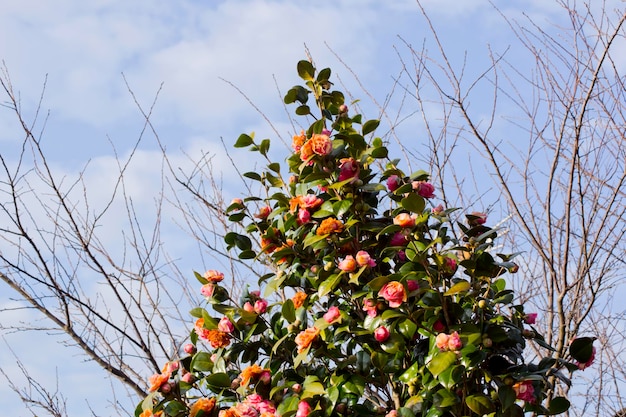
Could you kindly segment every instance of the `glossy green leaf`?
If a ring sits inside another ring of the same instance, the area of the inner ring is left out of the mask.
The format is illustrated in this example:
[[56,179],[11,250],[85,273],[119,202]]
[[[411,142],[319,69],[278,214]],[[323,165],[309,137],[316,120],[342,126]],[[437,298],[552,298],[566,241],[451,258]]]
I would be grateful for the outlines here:
[[430,361],[426,365],[429,371],[436,377],[445,370],[451,366],[456,362],[456,355],[453,351],[437,352]]
[[374,120],[369,120],[364,123],[362,129],[362,135],[365,136],[370,133],[372,132],[379,126],[380,122],[379,120],[373,119]]
[[188,408],[184,403],[175,400],[173,401],[168,402],[164,409],[167,415],[168,416],[175,417],[182,416],[186,414],[188,410]]
[[445,292],[444,295],[448,296],[457,294],[462,292],[466,292],[471,288],[471,284],[468,281],[462,280],[456,283]]
[[549,408],[549,415],[555,415],[560,414],[566,412],[570,407],[570,401],[563,397],[555,397],[550,401]]
[[410,193],[401,200],[401,206],[405,209],[410,211],[414,213],[421,214],[424,210],[425,206],[425,202],[423,198],[415,193]]
[[296,319],[295,310],[293,302],[291,299],[288,299],[283,303],[281,311],[283,316],[289,323],[293,323]]
[[417,380],[417,376],[419,372],[419,363],[415,362],[398,378],[402,383],[408,384],[412,383]]
[[213,373],[205,378],[205,381],[210,385],[215,387],[224,388],[229,388],[231,385],[231,381],[229,377],[226,373]]
[[570,355],[577,361],[581,363],[585,363],[589,361],[593,354],[593,343],[596,337],[581,337],[576,339],[570,344],[569,351]]
[[241,134],[238,138],[234,145],[235,148],[239,148],[246,147],[253,144],[253,138],[249,135],[245,134]]
[[502,409],[505,410],[509,409],[515,402],[516,398],[516,394],[513,388],[507,385],[504,385],[499,388],[498,393],[498,397],[502,406]]
[[213,367],[213,362],[210,360],[211,356],[208,352],[198,351],[194,356],[190,365],[192,370],[203,372],[209,372]]
[[475,394],[473,395],[469,395],[465,400],[468,407],[475,413],[481,416],[493,412],[495,409],[494,405],[489,397],[481,394]]
[[302,60],[298,62],[297,67],[297,71],[299,76],[306,81],[313,81],[314,79],[315,70],[313,66],[310,62],[305,60]]

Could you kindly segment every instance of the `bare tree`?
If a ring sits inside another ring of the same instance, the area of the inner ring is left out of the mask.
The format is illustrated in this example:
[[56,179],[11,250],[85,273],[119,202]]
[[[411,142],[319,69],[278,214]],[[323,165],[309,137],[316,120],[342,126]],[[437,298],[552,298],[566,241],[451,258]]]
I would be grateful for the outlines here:
[[[410,61],[400,55],[405,70],[397,82],[404,86],[403,102],[410,97],[418,104],[429,141],[429,158],[422,157],[423,153],[402,144],[412,158],[428,162],[438,177],[442,190],[458,189],[458,193],[442,196],[451,205],[478,206],[501,218],[511,218],[506,224],[511,246],[523,250],[520,279],[516,282],[523,301],[534,304],[545,317],[541,326],[549,343],[556,347],[554,358],[566,358],[570,339],[582,335],[598,337],[598,357],[590,378],[578,387],[556,386],[553,394],[571,393],[575,406],[571,412],[576,415],[609,415],[624,407],[622,400],[626,365],[622,352],[624,345],[623,329],[616,323],[624,319],[624,312],[616,298],[623,293],[626,217],[626,73],[622,59],[626,36],[624,9],[610,10],[606,4],[576,4],[560,0],[567,27],[541,27],[529,18],[521,22],[504,18],[519,42],[507,51],[490,51],[491,58],[484,70],[472,77],[466,67],[456,68],[439,37],[439,32],[422,7],[424,20],[431,30],[434,51],[427,49],[428,42],[418,50],[407,43]],[[529,67],[519,66],[524,59],[534,64]],[[433,112],[433,99],[438,103]]]

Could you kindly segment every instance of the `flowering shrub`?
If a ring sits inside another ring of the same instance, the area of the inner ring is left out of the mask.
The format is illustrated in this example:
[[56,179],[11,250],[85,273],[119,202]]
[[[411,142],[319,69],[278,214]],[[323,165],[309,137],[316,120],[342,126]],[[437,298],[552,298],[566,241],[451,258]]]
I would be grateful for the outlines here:
[[[366,139],[378,126],[378,120],[363,120],[361,115],[350,115],[342,93],[331,90],[330,69],[317,72],[308,61],[300,61],[298,71],[306,86],[294,86],[285,97],[286,104],[297,103],[297,115],[311,115],[314,106],[320,114],[308,129],[293,137],[293,153],[287,160],[290,178],[286,181],[280,164],[270,160],[265,172],[243,174],[265,187],[268,197],[235,199],[227,209],[230,220],[241,225],[245,233],[229,232],[224,241],[242,259],[265,258],[273,270],[259,279],[262,290],[248,291],[236,303],[221,284],[224,275],[214,269],[196,277],[208,305],[191,310],[196,321],[183,357],[174,359],[149,380],[151,394],[138,405],[135,416],[342,416],[520,416],[526,411],[542,414],[556,414],[566,411],[570,404],[564,397],[548,398],[548,392],[559,379],[568,384],[561,370],[572,372],[589,366],[593,358],[593,338],[578,338],[570,344],[570,358],[541,357],[531,364],[523,356],[527,343],[536,343],[548,353],[552,350],[533,325],[540,317],[514,302],[514,293],[506,287],[505,275],[518,271],[512,255],[493,253],[498,230],[488,226],[486,213],[467,213],[463,220],[452,221],[456,210],[435,203],[436,191],[425,171],[405,174],[389,156],[381,138]],[[241,135],[234,146],[247,147],[267,158],[270,140],[255,141],[252,135]]]

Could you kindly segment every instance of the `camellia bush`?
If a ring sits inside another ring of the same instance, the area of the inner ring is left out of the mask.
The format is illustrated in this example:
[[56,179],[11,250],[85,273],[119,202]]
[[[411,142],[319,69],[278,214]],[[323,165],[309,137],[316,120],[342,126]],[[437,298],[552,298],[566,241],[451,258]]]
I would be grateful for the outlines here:
[[[276,416],[522,416],[526,412],[555,415],[566,411],[571,406],[567,398],[554,396],[555,384],[568,384],[572,373],[590,365],[594,357],[593,338],[583,337],[571,341],[568,358],[552,358],[551,348],[533,325],[539,318],[516,303],[513,291],[507,288],[506,276],[518,271],[513,255],[494,252],[499,230],[488,226],[486,213],[466,213],[437,204],[436,191],[425,171],[407,174],[398,168],[399,160],[390,159],[383,140],[372,135],[380,122],[351,114],[341,92],[332,90],[329,68],[318,72],[309,61],[300,61],[296,68],[305,85],[292,87],[284,97],[287,104],[297,103],[295,113],[314,121],[307,130],[293,136],[293,153],[287,158],[288,174],[267,156],[271,140],[256,141],[252,135],[242,134],[234,145],[257,152],[269,162],[263,173],[247,172],[243,175],[264,187],[266,198],[251,196],[234,200],[226,210],[234,229],[224,237],[228,248],[241,259],[267,263],[271,272],[261,277],[255,290],[247,290],[240,300],[233,300],[221,284],[224,274],[214,269],[195,276],[207,304],[191,311],[195,324],[182,356],[165,364],[162,372],[149,378],[150,394],[138,405],[134,416],[189,416],[193,417]],[[528,342],[540,345],[547,355],[527,362],[525,351]]]

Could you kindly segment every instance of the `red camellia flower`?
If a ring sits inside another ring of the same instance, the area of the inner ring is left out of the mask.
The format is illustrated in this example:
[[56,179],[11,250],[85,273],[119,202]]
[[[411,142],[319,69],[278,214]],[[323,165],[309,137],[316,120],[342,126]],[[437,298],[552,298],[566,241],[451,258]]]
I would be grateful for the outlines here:
[[353,158],[344,158],[340,160],[339,169],[340,167],[340,173],[338,179],[339,182],[345,181],[351,179],[350,183],[355,182],[359,177],[360,170],[359,163]]
[[390,334],[389,330],[384,326],[380,326],[375,330],[374,335],[376,340],[381,343],[386,341],[389,338]]
[[300,401],[298,405],[298,408],[295,416],[298,417],[305,417],[309,415],[311,411],[311,406],[305,401]]
[[392,192],[396,190],[400,187],[401,183],[401,180],[399,176],[395,175],[391,175],[386,181],[387,188]]
[[333,306],[328,309],[328,310],[323,316],[324,320],[329,324],[333,322],[339,318],[340,316],[340,311],[338,307],[337,306]]
[[383,298],[388,302],[390,307],[394,308],[398,307],[407,300],[407,296],[405,288],[403,284],[397,281],[392,281],[385,284],[379,291],[378,295]]
[[419,195],[424,198],[430,199],[435,197],[434,190],[435,189],[432,184],[425,181],[412,181],[412,187],[417,193]]
[[537,313],[529,313],[524,316],[524,322],[527,324],[531,324],[531,325],[536,323]]
[[531,381],[521,381],[513,385],[513,388],[516,394],[516,398],[532,404],[535,402],[534,389]]

